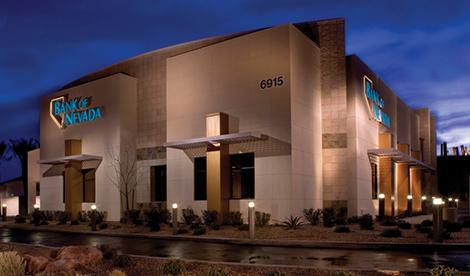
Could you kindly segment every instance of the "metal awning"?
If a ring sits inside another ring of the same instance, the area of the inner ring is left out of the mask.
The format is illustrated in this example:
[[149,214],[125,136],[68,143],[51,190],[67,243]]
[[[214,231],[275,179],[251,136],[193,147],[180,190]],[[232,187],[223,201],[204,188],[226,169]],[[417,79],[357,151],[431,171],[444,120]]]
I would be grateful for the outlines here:
[[81,162],[90,161],[101,161],[103,157],[99,156],[82,154],[78,155],[65,156],[51,159],[42,160],[39,160],[38,163],[41,164],[56,165],[70,163],[68,162],[75,161]]
[[398,163],[405,163],[410,165],[411,166],[415,166],[434,172],[437,170],[435,168],[419,160],[414,158],[411,156],[396,149],[392,148],[387,148],[385,149],[372,149],[368,150],[368,152],[369,158],[373,158],[374,159],[382,157],[391,157],[393,161],[397,162]]
[[234,133],[215,136],[196,138],[189,139],[164,143],[164,147],[184,150],[187,149],[205,147],[216,144],[232,144],[264,140],[269,137],[258,132],[245,132],[243,133]]

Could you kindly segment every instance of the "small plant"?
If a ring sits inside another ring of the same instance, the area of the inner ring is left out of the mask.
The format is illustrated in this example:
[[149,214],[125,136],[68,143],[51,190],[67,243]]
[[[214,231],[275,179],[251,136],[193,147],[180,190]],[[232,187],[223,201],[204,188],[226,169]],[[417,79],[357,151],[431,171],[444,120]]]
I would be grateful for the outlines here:
[[459,271],[451,267],[449,267],[442,265],[438,265],[436,266],[430,270],[430,274],[433,276],[454,276],[458,275]]
[[288,229],[292,229],[294,230],[300,228],[302,224],[302,218],[297,216],[292,216],[292,215],[282,222],[282,226],[283,225]]
[[204,210],[202,214],[203,220],[205,225],[210,226],[217,223],[218,213],[217,211],[213,210]]
[[190,225],[195,221],[199,219],[199,216],[194,213],[193,209],[189,208],[185,209],[182,209],[182,213],[183,221],[186,225]]
[[34,224],[35,226],[39,226],[44,219],[43,212],[37,209],[36,209],[32,212],[31,217],[31,224]]
[[220,230],[220,225],[216,223],[214,223],[210,225],[211,229],[214,230]]
[[80,224],[79,220],[72,220],[70,224],[73,225],[79,225]]
[[202,235],[206,233],[206,229],[203,227],[198,227],[200,228],[193,229],[193,235]]
[[381,236],[384,237],[401,237],[402,233],[401,232],[398,228],[393,228],[391,229],[386,229],[381,232]]
[[373,230],[374,228],[374,224],[373,217],[369,214],[364,214],[359,218],[359,222],[361,230]]
[[335,218],[335,224],[338,225],[346,225],[347,223],[347,208],[345,207],[340,207],[337,212]]
[[14,221],[15,219],[15,223],[26,223],[26,218],[24,216],[18,215],[16,217],[15,215]]
[[265,275],[270,276],[287,276],[287,273],[286,272],[278,271],[271,271],[273,272],[269,272]]
[[60,211],[55,211],[54,214],[54,218],[57,222],[57,225],[63,225],[67,223],[70,219],[70,214],[68,212]]
[[428,220],[423,220],[421,223],[422,226],[428,227],[432,227],[433,225],[433,221],[426,219]]
[[417,224],[416,227],[416,231],[420,233],[427,234],[431,232],[432,231],[432,227],[424,226],[421,225],[423,224]]
[[235,227],[239,226],[243,224],[243,220],[242,215],[239,211],[235,211],[233,212],[229,212],[224,220],[224,224],[226,224],[231,225]]
[[128,266],[131,264],[131,260],[129,256],[124,254],[118,254],[113,260],[113,264],[114,266],[123,268]]
[[17,276],[21,276],[25,275],[26,263],[25,261],[17,252],[13,251],[9,251],[7,252],[1,252],[0,255],[0,275]]
[[335,227],[334,232],[339,233],[347,233],[351,232],[349,227],[344,225],[339,225]]
[[396,219],[392,216],[386,216],[381,220],[380,221],[380,225],[385,226],[396,226],[397,224],[397,223]]
[[309,209],[305,209],[303,210],[304,218],[312,225],[316,225],[319,223],[321,214],[321,210],[319,209],[315,209],[311,208]]
[[142,219],[141,218],[141,210],[137,209],[133,209],[126,211],[126,219],[136,225],[142,225],[143,223]]
[[247,224],[243,224],[239,226],[238,229],[240,231],[249,231],[249,225]]
[[256,211],[255,214],[255,225],[263,227],[269,224],[271,218],[271,214],[263,212],[260,212]]
[[154,225],[164,223],[164,224],[168,224],[171,218],[171,215],[168,209],[164,208],[156,207],[157,208],[152,208],[144,212],[146,223],[147,221],[147,226],[151,227]]
[[116,269],[114,269],[114,270],[110,272],[109,276],[125,276],[128,275],[124,272],[120,270]]
[[183,274],[186,270],[184,262],[183,262],[180,260],[170,260],[163,265],[163,274],[166,275],[170,275],[175,276]]
[[187,234],[189,231],[185,228],[178,228],[177,230],[177,234]]
[[229,275],[223,268],[215,266],[209,266],[209,267],[206,273],[206,276],[225,276]]
[[336,218],[335,211],[333,208],[326,208],[322,209],[322,216],[323,226],[326,227],[333,227],[335,223]]
[[452,232],[460,232],[462,229],[462,224],[457,222],[454,223],[450,222],[444,222],[443,226],[447,231]]
[[99,225],[99,229],[102,230],[108,228],[108,224],[106,223],[102,223],[100,224]]
[[152,232],[158,232],[162,229],[161,228],[159,224],[154,224],[150,226],[149,231]]
[[402,220],[398,220],[396,223],[399,229],[411,229],[412,227],[412,226],[409,222]]
[[349,224],[358,224],[359,222],[359,217],[357,216],[353,216],[349,218],[348,217],[347,222]]

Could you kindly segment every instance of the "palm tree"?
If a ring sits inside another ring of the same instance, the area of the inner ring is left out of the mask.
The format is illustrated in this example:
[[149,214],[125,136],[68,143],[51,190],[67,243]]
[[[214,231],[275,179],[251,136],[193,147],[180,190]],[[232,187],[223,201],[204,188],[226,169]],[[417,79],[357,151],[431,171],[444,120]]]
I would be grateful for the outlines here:
[[22,179],[23,185],[23,195],[19,197],[19,210],[21,215],[27,215],[28,211],[28,176],[27,171],[28,167],[28,152],[35,149],[39,147],[39,144],[37,140],[32,138],[29,139],[22,138],[18,139],[10,140],[11,149],[16,156],[19,160],[21,164]]

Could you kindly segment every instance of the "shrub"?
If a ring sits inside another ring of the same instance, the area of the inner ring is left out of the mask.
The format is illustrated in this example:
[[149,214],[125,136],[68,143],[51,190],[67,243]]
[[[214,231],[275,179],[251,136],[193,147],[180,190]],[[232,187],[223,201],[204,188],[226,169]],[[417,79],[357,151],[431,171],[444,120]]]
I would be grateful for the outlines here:
[[321,214],[321,210],[319,209],[315,209],[311,208],[309,209],[305,209],[303,210],[304,218],[312,225],[316,225],[319,223]]
[[360,216],[359,220],[360,228],[363,230],[373,230],[374,228],[374,222],[372,216],[369,214],[365,214],[361,216]]
[[353,216],[347,219],[348,224],[358,224],[359,222],[359,217],[357,216]]
[[426,219],[427,220],[423,220],[421,223],[422,226],[428,227],[432,227],[433,225],[433,221]]
[[271,271],[273,272],[269,272],[265,275],[270,276],[287,276],[287,273],[280,271]]
[[177,234],[187,234],[189,231],[187,229],[183,228],[178,228],[177,230]]
[[124,254],[119,254],[118,256],[117,254],[113,260],[113,264],[114,266],[123,268],[128,266],[131,264],[131,260],[129,256]]
[[243,224],[239,226],[238,229],[240,231],[249,231],[249,225],[247,224]]
[[428,233],[432,232],[432,227],[424,226],[420,225],[422,224],[417,224],[416,231],[420,233],[428,234]]
[[302,218],[297,216],[292,216],[291,214],[291,216],[286,219],[287,220],[282,221],[282,225],[283,225],[288,229],[292,229],[294,230],[300,228],[300,227],[302,224]]
[[214,210],[204,210],[202,214],[203,220],[205,225],[211,226],[212,225],[217,223],[218,212]]
[[462,229],[462,224],[457,222],[453,223],[449,222],[444,222],[443,226],[447,231],[452,232],[460,232]]
[[99,229],[102,230],[108,228],[108,224],[106,223],[102,223],[100,224],[99,225]]
[[198,216],[197,219],[193,221],[192,222],[190,226],[190,227],[192,230],[203,227],[201,225],[202,223],[200,218]]
[[224,220],[224,224],[231,225],[235,227],[243,224],[242,214],[238,211],[233,211],[235,212],[229,212]]
[[201,227],[193,229],[193,235],[202,235],[206,233],[206,229],[204,227]]
[[142,225],[143,223],[141,217],[141,210],[137,209],[132,209],[127,211],[126,212],[126,217],[128,220],[129,221],[136,225]]
[[114,270],[110,272],[109,276],[125,276],[128,275],[124,272],[120,270],[116,269],[114,269]]
[[347,233],[351,232],[348,226],[342,225],[337,226],[335,227],[334,232],[339,233]]
[[172,275],[174,276],[183,274],[186,270],[184,262],[183,262],[180,260],[170,260],[163,265],[163,274],[168,275]]
[[459,271],[453,268],[442,265],[438,265],[436,266],[430,270],[430,274],[433,276],[451,276],[458,275]]
[[271,218],[271,214],[263,212],[260,212],[256,211],[255,214],[255,225],[263,227],[269,224]]
[[117,252],[117,250],[106,244],[103,244],[98,247],[98,248],[102,253],[104,259],[112,259],[116,256]]
[[182,209],[182,213],[183,221],[186,225],[190,225],[195,221],[199,219],[199,216],[195,214],[193,210],[190,208],[186,208],[188,209]]
[[345,207],[340,207],[338,210],[337,214],[336,212],[335,224],[340,225],[345,225],[347,222],[347,208]]
[[151,231],[159,231],[160,229],[159,224],[163,223],[168,224],[171,218],[171,215],[168,209],[164,208],[156,207],[157,208],[152,208],[144,212],[145,219],[147,223],[147,226],[151,228]]
[[54,214],[54,218],[57,222],[58,225],[63,225],[67,223],[70,219],[70,214],[68,212],[62,211],[55,211]]
[[79,225],[80,224],[78,220],[73,220],[72,222],[71,220],[71,225]]
[[335,211],[333,208],[326,208],[322,209],[322,216],[323,226],[326,227],[333,227],[335,223],[336,218]]
[[78,218],[77,218],[79,222],[87,222],[88,220],[87,212],[85,211],[80,211],[78,214]]
[[381,220],[380,221],[380,225],[385,226],[396,226],[397,224],[397,223],[396,219],[392,216],[386,216]]
[[412,227],[412,226],[409,222],[402,220],[398,220],[396,223],[399,229],[411,229]]
[[209,266],[209,267],[206,273],[206,276],[225,276],[229,275],[223,268],[215,266]]
[[211,229],[214,230],[220,230],[220,225],[216,223],[214,223],[210,225]]
[[393,228],[391,229],[386,229],[381,232],[381,236],[384,237],[401,237],[402,233],[401,232],[398,228]]
[[15,223],[26,223],[26,218],[24,216],[18,215],[16,217],[15,215],[14,221],[15,219]]
[[25,275],[26,262],[25,261],[17,252],[11,251],[7,251],[9,252],[1,252],[0,255],[0,275],[17,276],[21,276]]
[[[448,240],[452,238],[451,236],[451,232],[448,231],[444,229],[442,232],[440,237],[439,238],[440,241],[444,240]],[[434,234],[433,231],[430,231],[427,236],[429,238],[434,238]]]
[[160,225],[161,224],[154,224],[150,226],[149,231],[153,232],[157,232],[161,230]]

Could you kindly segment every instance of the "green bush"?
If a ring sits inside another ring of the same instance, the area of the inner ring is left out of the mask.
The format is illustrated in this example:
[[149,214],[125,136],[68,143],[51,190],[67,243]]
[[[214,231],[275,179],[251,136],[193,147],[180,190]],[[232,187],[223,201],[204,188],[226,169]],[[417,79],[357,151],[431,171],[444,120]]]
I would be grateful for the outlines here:
[[122,254],[120,254],[116,256],[115,257],[113,260],[113,265],[116,267],[121,267],[121,268],[129,266],[131,263],[131,259],[128,255]]
[[160,229],[160,224],[166,224],[170,223],[171,215],[168,209],[159,207],[155,207],[147,210],[144,213],[145,220],[147,224],[147,227],[151,227],[151,231],[159,231]]
[[256,211],[255,214],[255,225],[263,227],[269,224],[271,218],[271,214],[270,213],[260,212]]
[[217,223],[218,213],[216,210],[204,210],[202,214],[203,220],[205,225],[210,226]]
[[345,207],[340,207],[336,213],[335,222],[336,225],[346,225],[347,223],[347,208]]
[[163,265],[163,274],[166,275],[172,275],[174,276],[183,274],[186,270],[184,262],[183,262],[180,260],[170,260]]
[[203,227],[199,227],[201,228],[197,228],[193,229],[193,235],[202,235],[206,233],[206,229]]
[[432,232],[432,227],[424,226],[420,225],[422,224],[417,224],[416,227],[416,231],[420,233],[427,234],[431,232]]
[[99,229],[102,230],[108,228],[108,224],[106,223],[102,223],[100,224],[99,225]]
[[214,230],[220,230],[220,225],[216,223],[214,223],[210,225],[211,229]]
[[422,226],[427,227],[432,227],[433,225],[433,221],[426,219],[427,220],[423,220],[421,223]]
[[285,272],[279,271],[271,271],[273,272],[269,272],[265,275],[270,276],[285,276],[289,275]]
[[131,222],[136,225],[142,225],[143,223],[141,216],[141,210],[137,209],[133,209],[126,211],[125,215],[127,220]]
[[185,209],[182,209],[182,213],[183,221],[186,225],[190,225],[193,224],[194,221],[199,220],[199,216],[194,213],[193,209],[189,208]]
[[35,226],[39,226],[44,217],[42,212],[40,210],[36,209],[32,212],[31,217],[31,224],[34,224]]
[[398,228],[393,228],[391,229],[386,229],[381,232],[381,236],[384,237],[401,237],[402,233],[401,232]]
[[360,215],[359,220],[360,228],[363,230],[373,230],[374,228],[374,221],[371,215],[369,214],[365,214],[361,216]]
[[178,228],[177,230],[177,234],[187,234],[189,231],[187,229],[183,228]]
[[302,224],[302,218],[297,216],[292,216],[292,215],[286,219],[283,222],[282,220],[282,225],[283,225],[288,229],[292,229],[294,230],[300,228]]
[[349,224],[358,224],[359,222],[359,217],[357,216],[353,216],[349,218],[348,217],[347,222]]
[[[441,234],[439,238],[439,241],[452,239],[451,234],[452,233],[444,229]],[[431,239],[432,238],[434,238],[434,234],[433,231],[430,231],[427,236],[427,237]]]
[[347,233],[351,232],[349,227],[344,225],[339,225],[335,227],[334,232],[339,233]]
[[332,208],[326,208],[322,209],[322,218],[323,226],[326,227],[333,227],[335,224],[336,217],[335,210]]
[[54,214],[54,220],[56,220],[58,225],[63,225],[67,223],[70,219],[70,213],[63,211],[55,211]]
[[25,275],[26,263],[24,259],[16,252],[12,251],[8,251],[10,252],[1,252],[0,255],[0,275],[11,276],[21,276]]
[[206,273],[206,276],[225,276],[229,275],[224,269],[220,267],[210,265]]
[[430,270],[430,274],[433,276],[454,276],[459,275],[459,271],[453,268],[442,265],[438,265],[436,266]]
[[78,225],[81,223],[77,220],[72,220],[70,224],[73,225]]
[[396,223],[399,229],[411,229],[412,227],[412,226],[409,222],[402,220],[398,220],[397,223]]
[[237,211],[232,211],[228,213],[224,219],[224,224],[231,225],[235,227],[239,226],[243,224],[243,220],[241,212]]
[[397,224],[397,219],[396,221],[395,217],[391,216],[384,216],[386,217],[382,217],[384,218],[380,220],[380,225],[385,226],[396,226]]
[[316,225],[319,223],[321,215],[321,210],[319,209],[315,209],[311,208],[309,209],[305,209],[303,210],[304,218],[312,225]]
[[26,218],[24,216],[18,215],[16,217],[15,215],[14,221],[15,219],[15,223],[26,223]]

